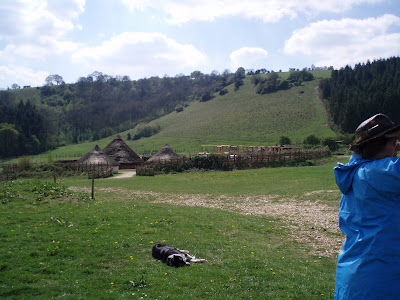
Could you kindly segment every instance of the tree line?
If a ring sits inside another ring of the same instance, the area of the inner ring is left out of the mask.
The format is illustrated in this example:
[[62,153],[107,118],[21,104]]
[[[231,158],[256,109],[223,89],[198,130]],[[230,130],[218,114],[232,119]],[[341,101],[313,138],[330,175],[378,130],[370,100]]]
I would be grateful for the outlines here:
[[[85,77],[80,77],[75,84],[66,84],[60,75],[51,75],[47,78],[44,86],[31,89],[32,97],[26,97],[22,100],[18,90],[0,91],[0,157],[37,154],[63,144],[76,143],[89,140],[97,140],[131,128],[142,122],[147,122],[174,111],[182,111],[191,100],[207,101],[213,98],[215,93],[227,93],[226,87],[234,83],[237,90],[243,84],[244,68],[240,68],[234,74],[227,71],[221,74],[215,71],[210,74],[204,74],[198,71],[191,72],[190,76],[180,75],[173,77],[152,77],[132,81],[128,76],[110,76],[97,71]],[[138,132],[135,138],[148,135],[148,132]],[[39,101],[34,97],[34,93],[39,93]],[[30,92],[24,88],[23,93]]]
[[12,97],[7,93],[1,93],[0,96],[0,157],[5,157],[32,154],[36,154],[45,151],[53,146],[50,138],[52,135],[52,130],[54,129],[49,122],[50,120],[45,112],[41,111],[33,104],[28,100],[25,104],[22,100],[17,104],[11,101]]
[[400,57],[392,57],[387,59],[381,59],[361,64],[356,64],[354,68],[347,66],[339,70],[333,70],[329,78],[321,80],[319,85],[322,93],[323,98],[327,100],[327,107],[333,122],[340,128],[343,133],[353,133],[359,124],[366,119],[377,113],[383,113],[387,115],[396,123],[400,123]]

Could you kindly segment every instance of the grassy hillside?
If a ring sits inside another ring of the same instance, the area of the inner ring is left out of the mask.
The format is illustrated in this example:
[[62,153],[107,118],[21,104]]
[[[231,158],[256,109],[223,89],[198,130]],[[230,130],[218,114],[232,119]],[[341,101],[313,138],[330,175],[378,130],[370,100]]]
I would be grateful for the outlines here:
[[[149,126],[160,126],[161,129],[159,133],[148,138],[144,138],[134,141],[127,141],[128,132],[133,136],[136,132],[136,128],[120,133],[124,139],[137,153],[157,151],[167,142],[178,153],[195,153],[201,150],[201,144],[262,145],[274,145],[278,143],[281,136],[288,136],[293,143],[301,142],[307,135],[314,134],[320,138],[333,137],[335,133],[327,126],[327,117],[325,109],[317,94],[318,79],[330,76],[330,71],[312,71],[316,79],[303,85],[286,90],[264,95],[257,94],[254,87],[251,83],[249,77],[244,80],[244,85],[235,93],[233,85],[228,87],[228,93],[222,96],[218,95],[210,101],[204,102],[193,102],[181,112],[174,112],[148,123]],[[103,148],[115,137],[113,136],[101,140],[75,145],[69,145],[52,151],[51,155],[57,158],[61,156],[80,156],[91,150],[96,144]],[[280,73],[281,79],[286,79],[289,73]],[[45,159],[49,154],[41,154]]]
[[[175,149],[188,152],[198,150],[201,144],[261,145],[274,145],[278,143],[281,136],[288,136],[293,143],[300,142],[311,133],[321,138],[335,135],[327,125],[326,110],[317,96],[316,88],[318,84],[318,79],[311,82],[306,82],[303,86],[295,87],[289,90],[263,95],[256,94],[255,89],[248,78],[236,93],[233,86],[228,87],[229,93],[222,96],[217,95],[214,99],[207,102],[195,102],[179,113],[175,112],[154,121],[148,125],[157,125],[161,126],[161,131],[152,137],[130,142],[131,146],[138,152],[159,149],[166,141]],[[329,76],[330,72],[320,73],[317,75]],[[127,131],[122,136],[126,137]]]

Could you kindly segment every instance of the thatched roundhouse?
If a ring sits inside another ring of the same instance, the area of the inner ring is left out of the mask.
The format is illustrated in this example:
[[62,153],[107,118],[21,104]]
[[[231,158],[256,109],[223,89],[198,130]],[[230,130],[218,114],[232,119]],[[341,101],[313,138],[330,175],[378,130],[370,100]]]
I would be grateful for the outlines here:
[[173,151],[170,146],[166,143],[160,150],[149,159],[148,158],[147,163],[167,163],[172,162],[178,160],[182,157]]
[[82,158],[77,161],[77,163],[95,165],[112,165],[112,169],[113,169],[112,173],[118,173],[119,167],[119,163],[117,162],[106,154],[100,149],[98,145],[96,145],[93,149],[82,157]]
[[119,163],[119,169],[134,169],[143,163],[143,160],[123,141],[121,136],[117,135],[115,139],[106,146],[103,150],[108,156],[112,158]]

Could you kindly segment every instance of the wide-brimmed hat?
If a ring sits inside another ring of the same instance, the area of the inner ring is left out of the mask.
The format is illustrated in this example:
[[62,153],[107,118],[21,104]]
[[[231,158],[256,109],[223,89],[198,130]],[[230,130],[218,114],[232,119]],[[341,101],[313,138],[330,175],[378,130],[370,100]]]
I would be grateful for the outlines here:
[[380,113],[375,115],[361,123],[356,130],[355,134],[355,138],[351,145],[350,150],[355,150],[360,146],[366,143],[379,137],[384,136],[388,138],[393,137],[400,137],[400,125],[395,125],[395,123],[390,120],[388,116]]

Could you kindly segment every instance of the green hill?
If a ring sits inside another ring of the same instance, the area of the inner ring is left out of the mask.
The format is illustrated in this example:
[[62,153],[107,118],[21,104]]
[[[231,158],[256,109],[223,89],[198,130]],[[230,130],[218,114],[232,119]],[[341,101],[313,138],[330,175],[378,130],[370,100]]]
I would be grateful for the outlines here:
[[[314,134],[320,138],[331,137],[335,136],[334,132],[329,128],[325,109],[318,95],[317,88],[319,79],[329,77],[330,71],[314,71],[315,80],[311,81],[290,89],[268,94],[257,94],[254,87],[249,78],[244,79],[244,85],[236,92],[233,85],[228,86],[228,93],[222,96],[217,94],[214,98],[206,102],[193,101],[179,113],[175,111],[169,114],[145,124],[137,125],[159,127],[160,131],[151,137],[132,140],[127,139],[128,132],[132,137],[137,132],[136,128],[120,133],[124,140],[136,153],[148,153],[158,150],[167,142],[177,153],[195,153],[201,151],[201,145],[208,144],[253,145],[277,145],[281,136],[288,136],[294,144],[300,142],[307,136]],[[61,147],[51,152],[55,157],[66,156],[77,156],[85,154],[97,144],[103,149],[116,135],[96,141]],[[282,73],[283,78],[286,73]]]
[[288,90],[262,95],[256,94],[255,89],[247,78],[242,86],[236,93],[231,85],[226,95],[218,96],[207,102],[195,102],[181,112],[174,112],[149,123],[161,127],[161,131],[156,135],[131,142],[132,147],[138,151],[157,149],[167,142],[175,149],[189,151],[198,149],[201,144],[261,145],[274,145],[278,143],[281,136],[287,136],[294,142],[300,142],[311,133],[321,138],[335,135],[327,124],[327,117],[324,106],[318,97],[316,88],[318,81],[306,82],[304,86],[294,87]]

